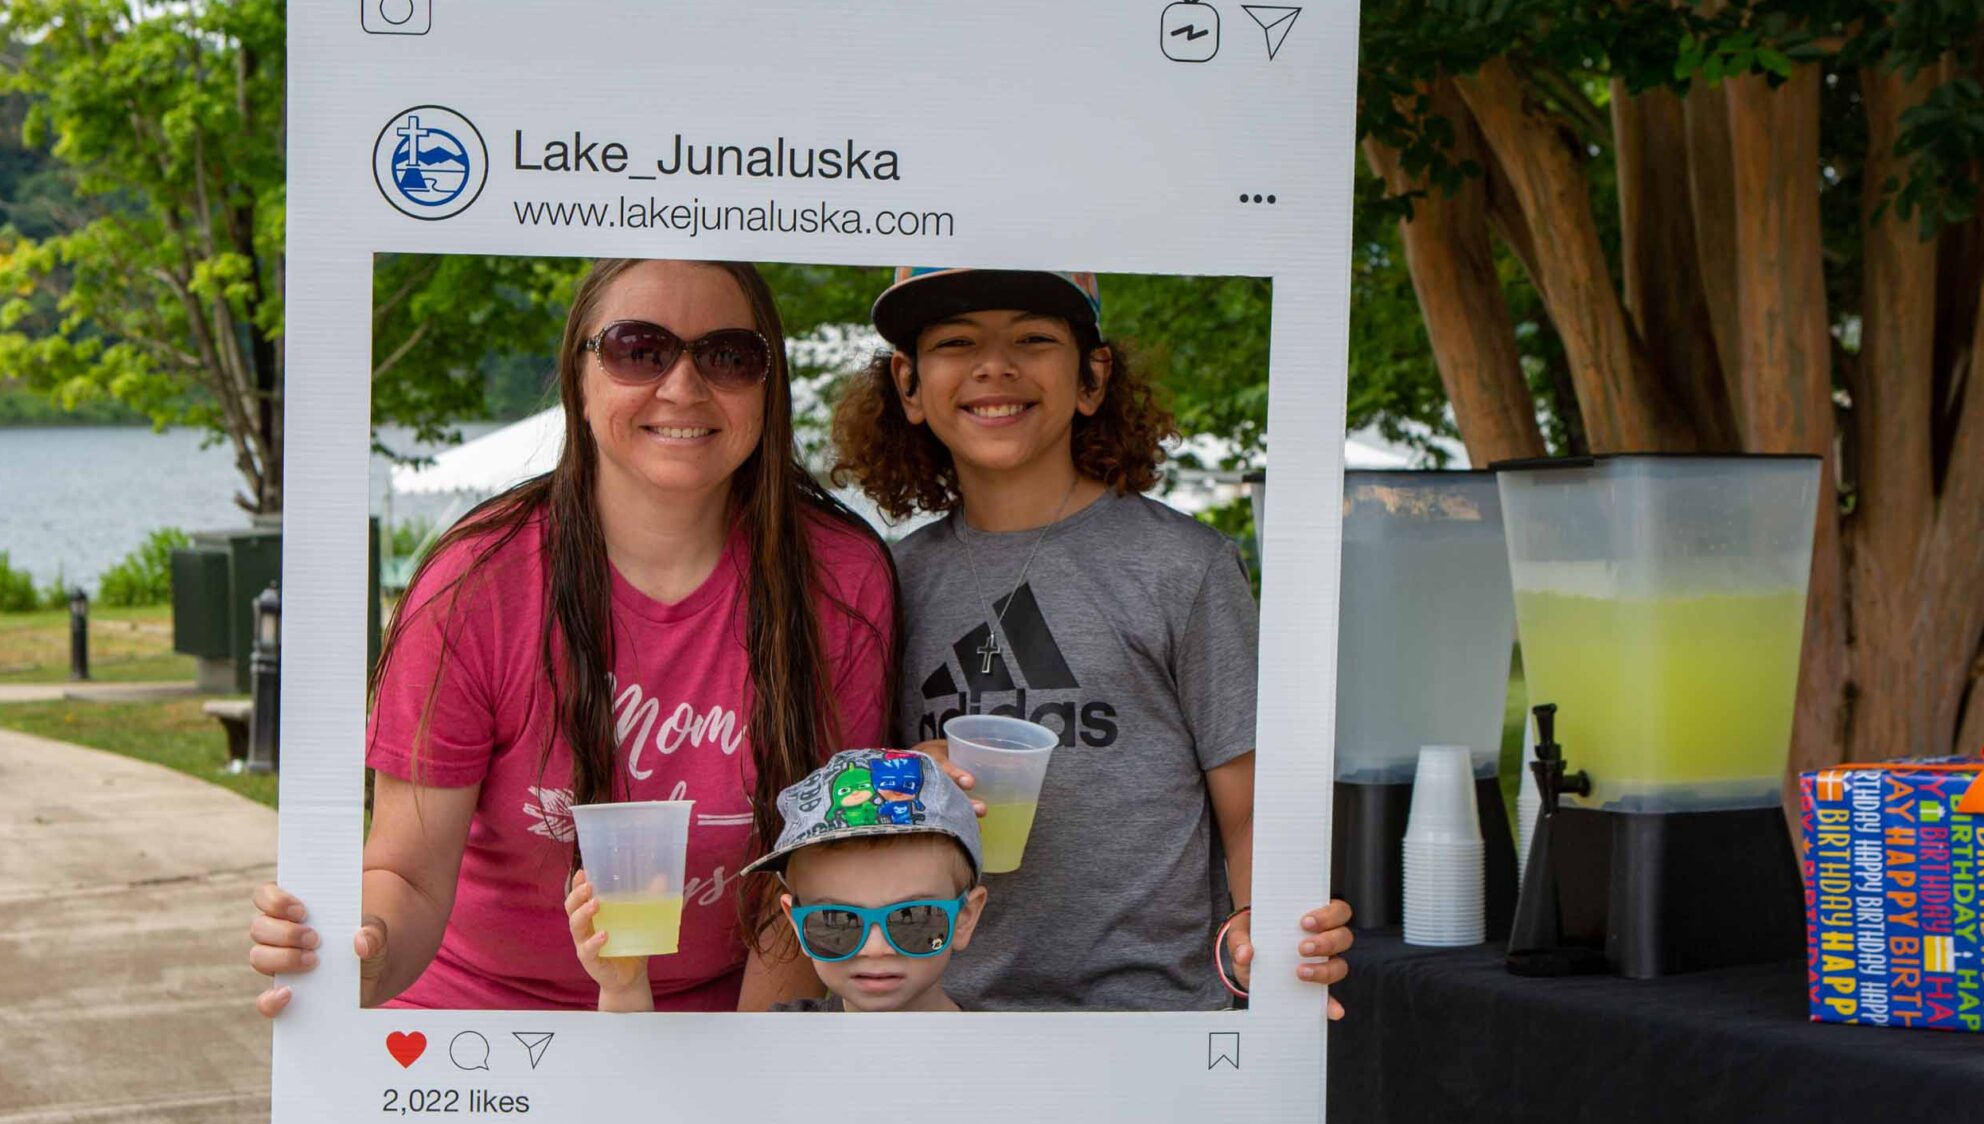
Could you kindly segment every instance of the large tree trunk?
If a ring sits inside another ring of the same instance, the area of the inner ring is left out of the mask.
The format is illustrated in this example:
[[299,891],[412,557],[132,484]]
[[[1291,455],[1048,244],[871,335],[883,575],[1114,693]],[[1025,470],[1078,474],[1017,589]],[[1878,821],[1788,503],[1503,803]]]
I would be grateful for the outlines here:
[[1611,104],[1615,138],[1625,302],[1654,369],[1694,425],[1704,451],[1738,451],[1741,446],[1699,268],[1689,169],[1688,127],[1681,97],[1662,88],[1631,96],[1623,80],[1613,79]]
[[1456,82],[1532,231],[1548,233],[1534,240],[1534,268],[1546,305],[1569,356],[1584,423],[1595,452],[1693,449],[1697,444],[1693,427],[1668,398],[1629,322],[1610,275],[1589,202],[1586,180],[1558,125],[1527,98],[1523,82],[1505,59],[1497,58]]
[[[1440,374],[1473,465],[1480,467],[1502,459],[1541,456],[1547,453],[1522,371],[1512,323],[1489,243],[1485,186],[1479,177],[1470,177],[1451,198],[1404,172],[1397,152],[1367,138],[1364,149],[1368,162],[1394,195],[1425,191],[1415,202],[1411,218],[1399,224],[1408,265]],[[1430,92],[1435,109],[1452,125],[1456,139],[1453,159],[1480,160],[1473,128],[1450,82],[1442,80]]]
[[[1553,122],[1530,102],[1508,63],[1498,59],[1456,84],[1484,142],[1482,193],[1457,196],[1407,230],[1409,260],[1427,317],[1448,322],[1438,337],[1458,341],[1495,337],[1507,308],[1456,296],[1478,208],[1524,263],[1564,341],[1576,393],[1596,451],[1726,446],[1720,426],[1751,453],[1805,453],[1823,457],[1803,657],[1790,757],[1792,772],[1844,761],[1984,750],[1984,219],[1968,222],[1924,243],[1911,219],[1872,219],[1886,183],[1909,172],[1892,154],[1901,114],[1935,84],[1867,70],[1862,79],[1869,118],[1863,265],[1860,352],[1842,367],[1852,402],[1844,433],[1834,398],[1834,353],[1820,218],[1819,70],[1807,65],[1776,90],[1757,77],[1695,88],[1682,103],[1665,96],[1616,97],[1626,301],[1612,287],[1591,216],[1585,175]],[[1435,343],[1444,351],[1471,346],[1477,353],[1442,358],[1442,368],[1494,380],[1493,398],[1528,392],[1483,370],[1481,343]],[[1462,426],[1495,424],[1517,408],[1506,400],[1460,411]],[[1838,485],[1844,471],[1856,482],[1853,511],[1842,515]]]
[[1746,448],[1753,452],[1817,454],[1823,456],[1799,691],[1790,752],[1791,771],[1839,762],[1851,714],[1846,662],[1845,589],[1833,451],[1835,428],[1819,199],[1819,70],[1808,64],[1776,90],[1757,77],[1729,81],[1727,99],[1734,166],[1735,265],[1740,361],[1737,381]]
[[1936,653],[1942,615],[1926,597],[1926,548],[1936,513],[1932,429],[1937,280],[1936,248],[1890,208],[1877,220],[1888,179],[1907,173],[1892,153],[1903,109],[1920,101],[1937,79],[1927,71],[1910,83],[1897,74],[1870,67],[1860,72],[1868,125],[1863,212],[1864,269],[1861,348],[1851,381],[1857,500],[1848,525],[1852,659],[1850,669],[1855,706],[1846,748],[1851,756],[1931,753],[1929,729],[1944,682],[1921,662]]
[[1735,258],[1734,157],[1731,144],[1726,91],[1722,85],[1698,82],[1687,93],[1683,107],[1687,137],[1689,186],[1699,281],[1708,312],[1708,323],[1726,385],[1725,396],[1741,437],[1740,400],[1732,390],[1741,364],[1737,312]]

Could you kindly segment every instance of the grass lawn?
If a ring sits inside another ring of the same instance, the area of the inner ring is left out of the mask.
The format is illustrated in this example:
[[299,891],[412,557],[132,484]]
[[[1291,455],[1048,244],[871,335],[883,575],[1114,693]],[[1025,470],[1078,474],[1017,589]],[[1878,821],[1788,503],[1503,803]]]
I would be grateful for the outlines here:
[[[91,678],[102,681],[191,680],[196,676],[193,658],[172,652],[172,613],[169,605],[138,608],[91,607],[89,651]],[[66,609],[40,612],[0,614],[0,683],[39,683],[67,681],[69,673],[69,619]]]
[[102,703],[73,701],[0,704],[0,726],[88,746],[155,763],[219,785],[272,807],[276,805],[277,779],[274,775],[236,775],[226,772],[226,738],[218,722],[200,712],[203,700],[195,698],[137,703]]

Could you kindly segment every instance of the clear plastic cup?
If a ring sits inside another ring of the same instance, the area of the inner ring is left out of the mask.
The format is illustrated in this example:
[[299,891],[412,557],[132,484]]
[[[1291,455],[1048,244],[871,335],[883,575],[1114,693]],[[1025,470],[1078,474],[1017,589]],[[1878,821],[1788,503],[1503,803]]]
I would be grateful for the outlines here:
[[970,795],[986,804],[986,813],[979,823],[985,873],[1005,873],[1019,869],[1038,805],[1040,789],[1059,736],[1044,726],[1011,717],[995,715],[958,715],[943,725],[951,761],[976,780]]
[[1465,947],[1485,941],[1485,848],[1478,842],[1438,839],[1407,839],[1403,852],[1403,937],[1407,944],[1434,947]]
[[584,870],[599,903],[594,926],[609,935],[601,956],[614,957],[668,955],[677,952],[683,904],[687,844],[693,801],[649,801],[584,805],[573,807]]
[[1405,835],[1406,840],[1448,840],[1481,843],[1481,838],[1470,749],[1466,746],[1424,746],[1420,750]]

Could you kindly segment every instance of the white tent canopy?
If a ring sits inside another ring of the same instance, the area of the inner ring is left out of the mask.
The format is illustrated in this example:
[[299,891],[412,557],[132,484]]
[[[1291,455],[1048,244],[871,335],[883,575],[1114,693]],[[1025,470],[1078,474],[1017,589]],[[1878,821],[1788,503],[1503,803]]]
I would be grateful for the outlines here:
[[[562,407],[554,407],[437,455],[429,464],[395,466],[392,471],[392,490],[399,495],[461,494],[482,497],[492,495],[528,478],[551,470],[562,450],[564,419]],[[1412,467],[1416,451],[1387,441],[1372,428],[1349,433],[1345,441],[1346,468],[1377,469]],[[1219,463],[1222,443],[1199,437],[1186,444],[1206,463]],[[1454,467],[1467,467],[1466,451],[1455,442],[1437,439],[1433,442],[1447,451]]]
[[562,451],[564,416],[562,407],[554,407],[438,454],[429,464],[395,466],[391,473],[392,492],[401,495],[463,494],[480,498],[495,494],[526,479],[550,471]]
[[[446,503],[446,511],[429,533],[436,536],[475,503],[555,467],[563,446],[564,414],[559,405],[441,453],[425,464],[394,466],[386,502],[390,519],[394,496],[431,498]],[[1179,470],[1163,501],[1190,515],[1246,495],[1239,472],[1210,470]],[[1421,459],[1414,449],[1387,441],[1372,427],[1346,435],[1345,466],[1354,469],[1404,469]],[[891,538],[900,538],[931,517],[920,515],[903,524],[891,525],[865,496],[852,488],[834,493],[841,501]],[[1202,464],[1221,464],[1231,448],[1229,443],[1202,435],[1182,443],[1178,451],[1190,450]],[[1432,443],[1446,450],[1454,467],[1467,467],[1465,451],[1458,443],[1435,437]]]

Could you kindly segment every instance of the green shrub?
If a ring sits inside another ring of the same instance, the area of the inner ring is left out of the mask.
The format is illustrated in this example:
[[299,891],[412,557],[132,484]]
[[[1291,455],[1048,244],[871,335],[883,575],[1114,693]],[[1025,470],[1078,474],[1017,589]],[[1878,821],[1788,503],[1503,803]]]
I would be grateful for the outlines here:
[[66,610],[68,606],[71,586],[59,568],[56,577],[42,589],[41,596],[42,607],[51,610]]
[[98,601],[105,606],[130,607],[161,604],[170,600],[171,592],[170,554],[173,550],[190,546],[190,539],[177,528],[165,528],[151,532],[141,547],[104,572],[100,579]]
[[387,554],[394,559],[417,559],[422,545],[434,529],[433,520],[422,517],[418,517],[391,525],[385,545]]
[[0,550],[0,612],[30,612],[41,608],[40,594],[36,589],[31,575],[23,570],[16,570],[11,567],[8,553]]

